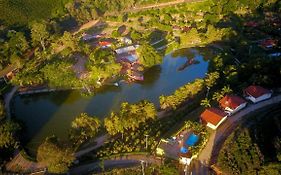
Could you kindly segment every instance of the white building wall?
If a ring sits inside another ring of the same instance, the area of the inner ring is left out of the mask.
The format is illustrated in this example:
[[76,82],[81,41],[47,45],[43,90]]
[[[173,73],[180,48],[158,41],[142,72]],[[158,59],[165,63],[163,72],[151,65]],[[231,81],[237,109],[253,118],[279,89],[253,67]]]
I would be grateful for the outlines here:
[[207,123],[207,126],[214,130],[215,130],[219,127],[218,126],[222,124],[224,120],[225,121],[227,117],[226,115],[223,119],[222,117],[222,120],[216,125],[210,124],[212,123]]
[[231,112],[233,114],[237,112],[245,107],[246,107],[247,102],[244,103],[240,105],[235,109]]
[[267,99],[271,98],[272,94],[273,93],[269,93],[265,94],[257,98],[256,98],[252,96],[247,96],[246,99],[250,100],[254,103],[256,103]]
[[229,113],[233,114],[237,112],[245,107],[246,107],[247,102],[246,102],[242,104],[237,107],[238,108],[232,109],[228,107],[225,108],[225,110],[231,112]]
[[210,129],[216,130],[217,126],[214,125],[210,123],[207,123],[207,127],[212,128]]
[[192,157],[191,158],[181,157],[180,156],[179,161],[181,164],[190,165],[190,164],[192,160],[197,158],[198,155],[196,154],[197,155],[192,155]]
[[192,160],[192,158],[189,158],[181,157],[180,160],[179,160],[181,164],[185,164],[190,165],[190,164]]

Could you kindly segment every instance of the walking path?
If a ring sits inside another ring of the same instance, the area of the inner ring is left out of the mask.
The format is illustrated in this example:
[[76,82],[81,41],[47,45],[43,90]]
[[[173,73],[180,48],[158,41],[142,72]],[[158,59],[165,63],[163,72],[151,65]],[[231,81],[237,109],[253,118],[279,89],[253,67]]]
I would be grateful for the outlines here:
[[106,134],[104,135],[103,135],[99,137],[98,137],[95,139],[96,145],[85,149],[79,151],[75,153],[75,157],[77,157],[77,158],[82,156],[83,155],[84,155],[102,146],[106,140],[107,140],[109,136]]
[[38,171],[45,169],[46,166],[42,163],[34,162],[29,160],[22,156],[20,152],[17,150],[15,153],[15,157],[9,162],[5,165],[6,170],[9,172],[16,172],[14,171],[21,172],[34,172],[40,170]]
[[[144,10],[155,8],[165,7],[168,6],[175,5],[183,3],[187,3],[198,2],[205,1],[203,0],[177,0],[169,2],[168,2],[156,4],[144,6],[135,8],[131,8],[127,10],[122,11],[125,12],[130,12]],[[75,35],[82,31],[86,29],[88,29],[94,26],[101,25],[99,19],[94,19],[96,20],[92,20],[86,23],[81,26],[75,31],[72,33]],[[59,51],[64,49],[62,48],[61,48],[57,50]]]
[[139,164],[143,161],[143,162],[151,164],[155,164],[160,165],[162,161],[161,158],[158,158],[154,156],[141,154],[136,154],[134,155],[129,155],[117,157],[108,160],[100,161],[95,162],[84,165],[70,169],[69,173],[72,174],[76,175],[77,174],[89,174],[89,172],[97,171],[101,171],[102,167],[105,169],[120,167],[127,167]]
[[157,3],[152,5],[144,6],[131,9],[126,10],[123,12],[130,12],[144,10],[155,8],[159,8],[169,6],[175,5],[183,3],[187,3],[198,2],[205,1],[203,0],[175,0],[177,1],[173,1],[161,3],[157,4]]
[[7,118],[9,121],[11,118],[10,103],[14,95],[18,89],[18,86],[14,86],[11,91],[5,94],[4,98],[5,106],[4,105],[5,109]]
[[241,122],[247,118],[243,117],[255,111],[261,109],[267,106],[281,102],[281,95],[277,96],[273,97],[269,100],[263,101],[257,104],[248,104],[248,106],[244,109],[237,113],[229,117],[228,118],[216,131],[212,132],[207,143],[206,147],[203,149],[198,157],[199,161],[205,165],[209,165],[215,163],[217,157],[221,147],[226,139],[235,129]]
[[[104,143],[109,137],[110,136],[106,134],[101,136],[95,139],[96,145],[93,146],[79,151],[75,153],[75,155],[77,158],[82,156],[102,146]],[[172,114],[168,111],[169,112],[165,111],[160,111],[158,112],[157,113],[158,119],[160,119],[170,114]]]
[[96,25],[97,23],[98,25],[99,20],[92,20],[88,22],[79,27],[80,28],[76,31],[72,33],[75,35],[77,34],[83,30],[90,28]]

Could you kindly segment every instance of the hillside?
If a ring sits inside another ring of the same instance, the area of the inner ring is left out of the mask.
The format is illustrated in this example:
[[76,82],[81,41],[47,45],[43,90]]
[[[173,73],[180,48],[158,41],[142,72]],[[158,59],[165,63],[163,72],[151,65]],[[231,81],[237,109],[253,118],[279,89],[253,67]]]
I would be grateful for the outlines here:
[[51,17],[55,17],[63,13],[64,9],[64,5],[65,3],[71,1],[69,0],[0,0],[0,20],[2,20],[5,24],[9,25],[16,24],[21,25],[25,25],[35,20],[40,20],[47,19]]
[[245,124],[245,125],[239,128],[228,138],[223,147],[221,151],[219,156],[218,163],[224,172],[231,174],[281,174],[281,168],[280,164],[281,160],[281,132],[280,127],[281,123],[280,116],[281,107],[280,104],[272,107],[252,116]]

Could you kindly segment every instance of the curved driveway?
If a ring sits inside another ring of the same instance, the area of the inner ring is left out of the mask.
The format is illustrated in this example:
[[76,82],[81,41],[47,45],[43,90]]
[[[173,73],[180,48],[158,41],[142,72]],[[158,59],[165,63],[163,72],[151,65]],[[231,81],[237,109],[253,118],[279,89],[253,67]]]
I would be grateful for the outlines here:
[[4,96],[4,100],[5,104],[4,105],[7,117],[8,120],[12,119],[11,118],[10,103],[14,95],[17,91],[18,90],[18,86],[14,86],[11,91],[5,94]]
[[[205,147],[198,156],[198,160],[195,160],[189,170],[194,174],[199,175],[205,175],[209,174],[209,168],[208,168],[210,164],[215,163],[216,159],[221,147],[226,139],[245,118],[244,117],[252,112],[263,108],[267,106],[281,102],[281,95],[272,97],[270,100],[263,101],[257,104],[248,104],[248,106],[239,112],[233,115],[226,120],[217,130],[212,132],[207,143]],[[159,159],[154,158],[156,157],[150,156],[149,157],[142,155],[134,155],[130,156],[117,158],[113,160],[104,160],[104,168],[122,167],[126,167],[138,164],[140,163],[140,160],[144,160],[150,163],[159,163],[162,161]],[[86,173],[90,171],[95,171],[100,170],[100,162],[96,162],[77,167],[70,170],[70,174],[82,173]]]
[[[245,108],[239,112],[227,118],[227,119],[217,130],[212,132],[207,143],[205,147],[201,152],[198,157],[199,162],[196,162],[204,165],[200,166],[196,166],[199,167],[205,167],[209,165],[214,164],[221,148],[223,144],[226,139],[245,118],[244,116],[245,116],[255,111],[263,108],[267,106],[281,102],[281,95],[277,95],[279,96],[275,96],[268,100],[260,102],[256,104],[248,104],[246,108]],[[200,174],[200,170],[201,171],[204,171],[199,169],[201,168],[197,168],[192,170],[196,174]]]

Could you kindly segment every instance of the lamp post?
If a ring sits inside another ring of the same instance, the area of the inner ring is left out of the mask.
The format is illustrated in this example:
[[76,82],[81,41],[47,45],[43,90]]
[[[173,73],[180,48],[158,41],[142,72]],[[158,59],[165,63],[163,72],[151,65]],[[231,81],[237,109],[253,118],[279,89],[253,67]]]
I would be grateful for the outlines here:
[[150,136],[146,134],[145,136],[146,138],[146,151],[148,148],[148,136]]
[[143,160],[139,160],[141,161],[142,170],[142,174],[145,175],[144,168],[144,163],[143,165],[144,161]]
[[184,174],[187,175],[188,170],[187,167],[187,162],[185,165]]

